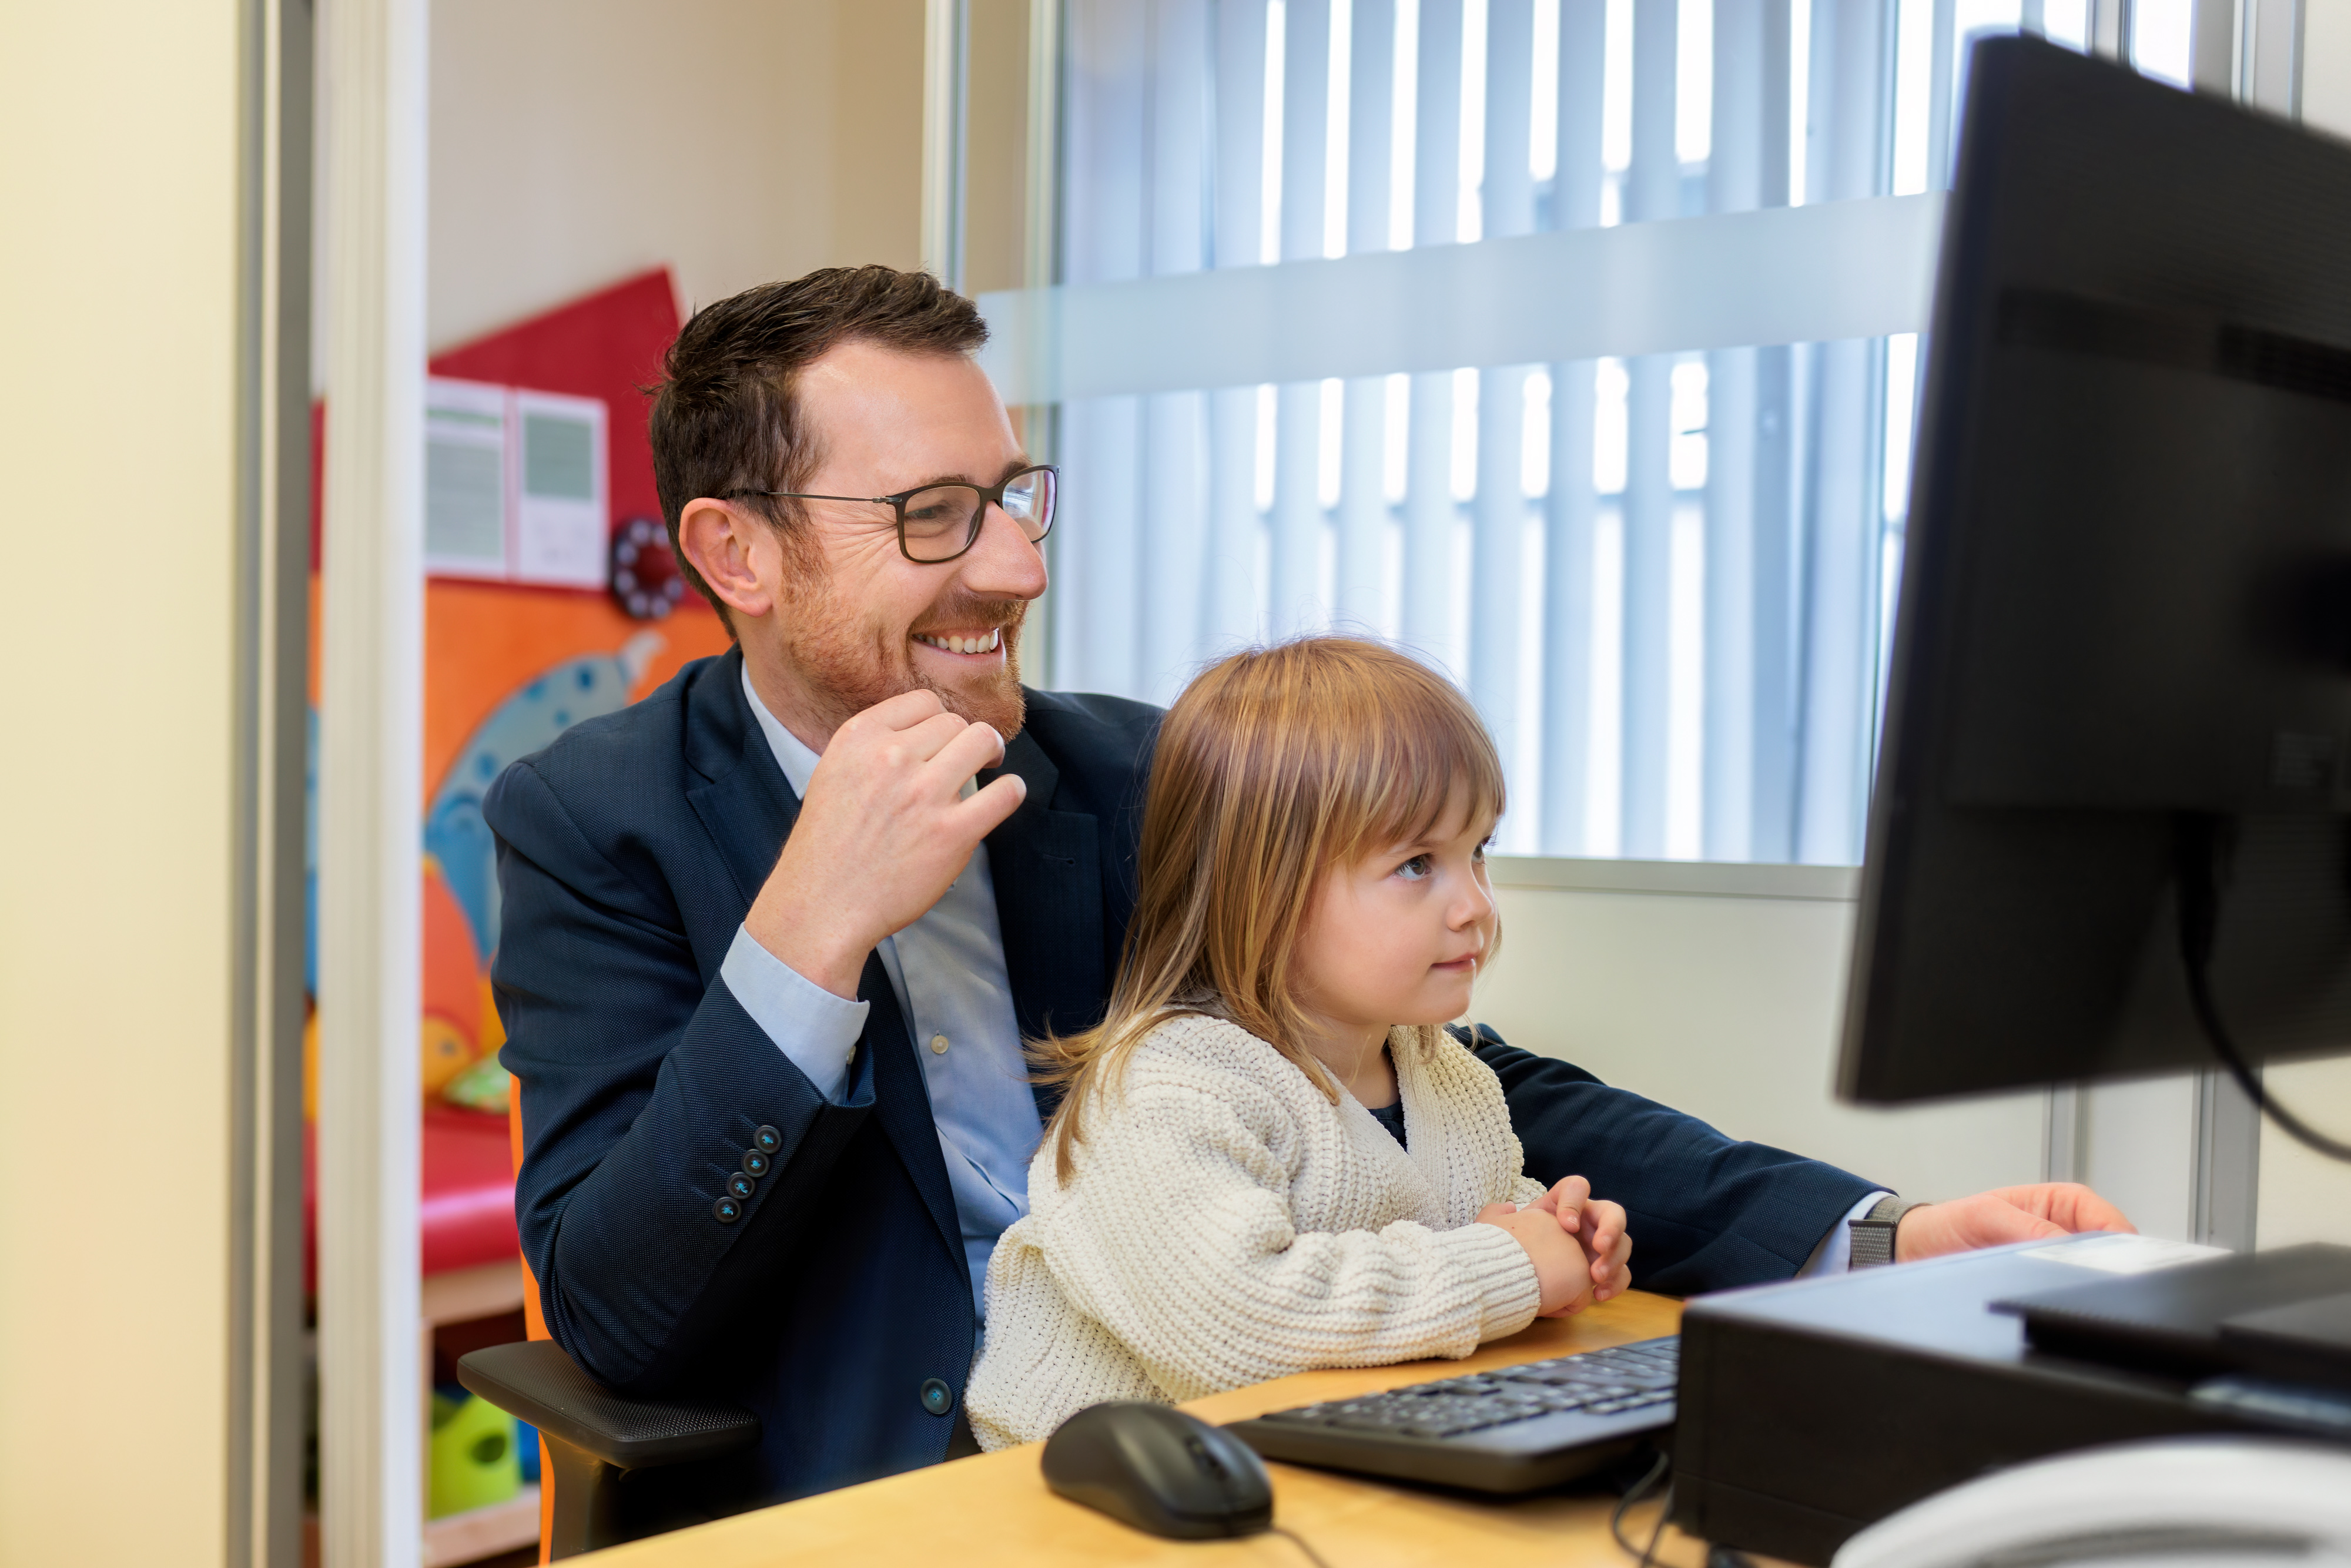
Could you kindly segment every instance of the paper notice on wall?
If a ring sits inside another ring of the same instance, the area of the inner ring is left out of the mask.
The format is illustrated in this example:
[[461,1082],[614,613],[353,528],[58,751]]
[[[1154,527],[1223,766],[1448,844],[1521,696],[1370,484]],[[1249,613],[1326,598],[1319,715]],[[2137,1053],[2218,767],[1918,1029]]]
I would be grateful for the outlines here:
[[608,408],[604,401],[446,378],[431,378],[425,385],[425,562],[428,574],[597,590],[606,587],[610,512],[607,447]]
[[607,405],[601,400],[566,396],[518,389],[514,393],[514,429],[518,440],[512,576],[517,581],[596,589],[606,585],[608,522],[606,439]]
[[436,378],[426,382],[424,549],[426,570],[435,575],[505,579],[508,570],[508,390],[502,386]]

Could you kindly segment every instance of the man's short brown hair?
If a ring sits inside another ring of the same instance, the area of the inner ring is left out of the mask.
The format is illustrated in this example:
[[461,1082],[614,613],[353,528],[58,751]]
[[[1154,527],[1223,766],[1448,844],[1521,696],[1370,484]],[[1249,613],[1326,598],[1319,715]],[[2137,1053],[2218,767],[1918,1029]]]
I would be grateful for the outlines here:
[[[803,489],[818,456],[798,405],[797,379],[802,369],[835,347],[855,340],[916,353],[968,354],[987,341],[987,327],[970,300],[947,289],[930,275],[872,265],[820,269],[796,279],[757,286],[698,310],[668,350],[650,414],[649,434],[660,502],[680,571],[732,627],[726,609],[678,546],[682,508],[694,499],[756,490]],[[744,502],[789,537],[802,517],[796,502],[747,497]]]

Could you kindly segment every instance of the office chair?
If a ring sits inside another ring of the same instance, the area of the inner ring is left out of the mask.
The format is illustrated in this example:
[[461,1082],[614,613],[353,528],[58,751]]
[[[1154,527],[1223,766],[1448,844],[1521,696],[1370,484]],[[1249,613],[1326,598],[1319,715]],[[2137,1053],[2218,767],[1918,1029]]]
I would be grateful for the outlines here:
[[[586,1375],[549,1333],[534,1274],[526,1259],[522,1263],[528,1340],[471,1352],[458,1361],[458,1379],[467,1390],[538,1429],[541,1441],[540,1562],[547,1563],[631,1539],[619,1521],[618,1490],[623,1476],[632,1470],[714,1459],[754,1446],[761,1434],[758,1416],[727,1404],[637,1400],[612,1394]],[[522,1146],[518,1085],[510,1099],[509,1127],[514,1160],[518,1171]]]

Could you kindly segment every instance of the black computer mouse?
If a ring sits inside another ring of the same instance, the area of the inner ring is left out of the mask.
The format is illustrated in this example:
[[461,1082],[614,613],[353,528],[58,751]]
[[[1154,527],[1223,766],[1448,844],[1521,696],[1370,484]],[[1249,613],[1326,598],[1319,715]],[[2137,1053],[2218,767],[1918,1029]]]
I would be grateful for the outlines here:
[[1243,1536],[1269,1529],[1273,1516],[1270,1482],[1261,1459],[1237,1437],[1172,1407],[1150,1402],[1128,1401],[1094,1405],[1069,1417],[1047,1441],[1042,1458],[1043,1476],[1053,1491],[1156,1535],[1183,1539]]

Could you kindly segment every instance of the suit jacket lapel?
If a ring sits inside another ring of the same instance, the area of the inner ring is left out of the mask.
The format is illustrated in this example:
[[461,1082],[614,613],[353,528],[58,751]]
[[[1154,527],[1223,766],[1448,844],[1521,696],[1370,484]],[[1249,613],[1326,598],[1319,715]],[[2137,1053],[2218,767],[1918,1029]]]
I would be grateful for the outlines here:
[[709,781],[687,791],[686,799],[725,860],[737,895],[734,924],[739,924],[764,884],[797,818],[799,802],[758,725],[741,691],[741,653],[732,650],[720,663],[707,719],[698,710],[689,733],[688,760]]
[[[1103,948],[1101,853],[1097,819],[1089,813],[1051,810],[1059,770],[1029,732],[1011,740],[1001,772],[1017,772],[1029,786],[1026,800],[987,841],[999,925],[1018,1024],[1025,1040],[1078,1031],[1100,1020],[1109,988]],[[1040,1112],[1049,1117],[1060,1099],[1058,1087],[1037,1086]]]

